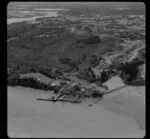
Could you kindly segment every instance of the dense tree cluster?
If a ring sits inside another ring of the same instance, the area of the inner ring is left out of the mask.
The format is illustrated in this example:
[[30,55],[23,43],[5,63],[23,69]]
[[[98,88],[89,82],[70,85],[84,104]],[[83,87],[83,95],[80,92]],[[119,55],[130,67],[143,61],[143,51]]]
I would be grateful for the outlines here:
[[124,65],[120,65],[118,68],[118,70],[122,71],[121,72],[121,75],[120,76],[123,80],[125,84],[130,85],[136,85],[134,86],[138,85],[137,86],[145,85],[145,81],[139,77],[138,76],[139,71],[138,66],[139,66],[144,63],[140,61],[134,61],[130,63],[125,63]]
[[29,77],[31,78],[21,78],[17,75],[13,75],[12,77],[8,78],[8,85],[11,86],[18,86],[29,87],[37,89],[48,90],[54,91],[56,93],[59,91],[60,87],[55,87],[55,86],[53,87],[47,84],[45,84],[41,82],[34,78]]
[[8,85],[13,86],[18,86],[29,87],[37,89],[50,90],[51,88],[47,85],[43,83],[42,83],[37,80],[33,78],[21,78],[13,77],[15,78],[8,79]]
[[133,62],[135,63],[131,62],[133,63],[125,63],[124,65],[120,65],[120,67],[118,67],[118,71],[119,70],[123,71],[121,76],[123,77],[124,75],[128,74],[129,76],[128,80],[130,81],[136,78],[137,75],[139,71],[138,70],[138,66],[142,63],[140,62]]
[[79,39],[77,43],[91,44],[100,43],[101,43],[101,40],[99,36],[94,36],[84,39],[80,40]]
[[107,81],[109,79],[110,75],[105,71],[104,70],[101,74],[101,79],[102,83]]

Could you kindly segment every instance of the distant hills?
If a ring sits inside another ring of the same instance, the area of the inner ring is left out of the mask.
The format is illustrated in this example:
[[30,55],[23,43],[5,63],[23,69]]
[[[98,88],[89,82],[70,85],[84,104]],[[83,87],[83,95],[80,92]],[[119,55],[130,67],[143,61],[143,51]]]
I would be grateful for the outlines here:
[[[125,8],[125,7],[129,8],[128,12],[135,14],[141,14],[145,13],[145,4],[141,2],[10,2],[8,5],[8,7],[30,7],[47,8],[64,8],[73,10],[77,11],[96,12],[94,11],[100,12],[102,11],[108,14],[113,14],[111,13],[112,9],[119,7],[117,8]],[[124,12],[122,10],[120,14]]]

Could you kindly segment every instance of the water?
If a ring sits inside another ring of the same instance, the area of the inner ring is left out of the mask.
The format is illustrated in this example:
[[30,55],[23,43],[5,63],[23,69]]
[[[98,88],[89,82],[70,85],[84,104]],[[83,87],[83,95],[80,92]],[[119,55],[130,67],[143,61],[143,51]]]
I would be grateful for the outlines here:
[[37,18],[50,17],[57,17],[58,13],[57,15],[57,12],[47,12],[47,15],[39,16],[30,17],[24,18],[12,18],[7,20],[7,24],[16,23],[17,22],[30,21],[36,20]]
[[67,11],[67,9],[59,8],[60,9],[56,8],[51,9],[47,8],[37,8],[34,10],[47,11],[63,11],[61,10],[65,11],[63,10]]
[[[142,138],[145,134],[145,132],[139,129],[138,130],[139,126],[134,118],[126,115],[125,113],[120,115],[117,114],[116,104],[112,103],[104,106],[103,102],[92,107],[88,107],[87,103],[82,104],[60,103],[61,102],[54,103],[39,101],[36,100],[36,98],[47,98],[51,96],[50,92],[33,89],[29,88],[17,87],[8,87],[8,136],[11,137],[109,137],[129,137]],[[111,101],[110,97],[108,101]]]
[[[49,17],[57,17],[59,15],[58,12],[59,11],[64,10],[66,9],[44,9],[46,10],[42,9],[37,9],[34,11],[20,11],[20,15],[21,14],[29,13],[27,14],[32,13],[30,14],[37,13],[45,13],[46,15],[35,16],[31,17],[16,18],[13,18],[7,19],[7,24],[9,24],[19,22],[28,21],[32,21],[38,18]],[[40,10],[42,11],[39,11]]]

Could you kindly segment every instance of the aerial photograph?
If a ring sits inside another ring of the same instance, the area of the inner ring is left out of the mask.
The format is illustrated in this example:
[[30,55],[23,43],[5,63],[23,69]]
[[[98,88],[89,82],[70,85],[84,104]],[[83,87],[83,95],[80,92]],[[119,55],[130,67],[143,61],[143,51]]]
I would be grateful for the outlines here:
[[10,2],[7,6],[7,135],[11,138],[91,138],[144,138],[146,134],[146,102],[145,98],[146,88],[146,80],[145,41],[146,8],[144,3],[140,2],[47,2],[31,2]]

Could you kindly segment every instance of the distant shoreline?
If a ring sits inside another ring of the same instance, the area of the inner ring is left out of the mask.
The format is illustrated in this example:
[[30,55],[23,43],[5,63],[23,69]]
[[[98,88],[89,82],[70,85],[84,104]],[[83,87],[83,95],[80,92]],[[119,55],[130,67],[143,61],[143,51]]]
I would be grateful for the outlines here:
[[[57,17],[60,13],[60,12],[65,10],[65,11],[68,9],[63,9],[57,8],[59,9],[52,9],[46,10],[42,9],[41,12],[39,7],[39,10],[35,9],[30,13],[32,14],[34,10],[35,15],[37,13],[45,14],[43,15],[38,15],[40,16],[36,15],[34,17],[34,15],[31,17],[26,17],[26,15],[23,17],[14,17],[13,18],[13,13],[11,18],[8,18],[7,19],[7,23],[8,25],[13,23],[17,23],[27,21],[33,21],[37,19],[37,18],[52,17]],[[31,10],[26,9],[25,11],[28,11],[28,15],[30,11]],[[23,14],[21,11],[20,14]],[[7,16],[9,17],[9,15]],[[11,14],[10,15],[11,17]]]

